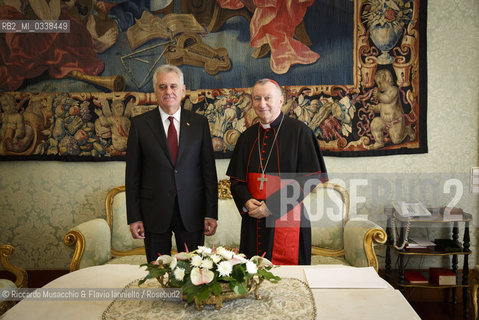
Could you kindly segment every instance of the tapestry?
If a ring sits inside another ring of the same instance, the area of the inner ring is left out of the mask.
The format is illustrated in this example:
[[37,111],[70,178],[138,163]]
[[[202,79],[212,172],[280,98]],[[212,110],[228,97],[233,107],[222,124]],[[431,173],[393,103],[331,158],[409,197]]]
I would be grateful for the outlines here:
[[39,160],[94,161],[124,160],[131,118],[157,106],[151,79],[156,67],[164,63],[178,65],[184,73],[187,94],[182,107],[203,115],[208,119],[216,158],[229,158],[240,134],[259,120],[252,109],[251,87],[257,79],[272,78],[282,86],[284,95],[283,113],[308,125],[315,133],[324,155],[348,157],[427,153],[426,108],[426,0],[313,0],[305,1],[281,0],[259,1],[222,0],[186,1],[121,1],[88,1],[64,2],[59,0],[23,1],[0,2],[0,160]]

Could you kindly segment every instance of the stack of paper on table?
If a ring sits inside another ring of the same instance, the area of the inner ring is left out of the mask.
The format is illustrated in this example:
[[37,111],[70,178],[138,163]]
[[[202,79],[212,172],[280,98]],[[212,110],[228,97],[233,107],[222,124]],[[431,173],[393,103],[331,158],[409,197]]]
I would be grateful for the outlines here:
[[425,248],[436,246],[436,244],[424,238],[410,238],[406,248],[415,249],[427,249]]
[[337,266],[339,267],[321,268],[305,268],[304,271],[309,287],[313,289],[322,288],[387,288],[385,281],[377,273],[373,267],[363,267],[363,268],[343,266]]

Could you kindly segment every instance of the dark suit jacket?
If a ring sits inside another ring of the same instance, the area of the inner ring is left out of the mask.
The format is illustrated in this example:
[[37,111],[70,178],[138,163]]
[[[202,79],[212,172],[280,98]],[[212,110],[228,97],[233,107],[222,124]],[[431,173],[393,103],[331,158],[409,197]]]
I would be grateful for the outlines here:
[[146,231],[154,233],[166,232],[171,223],[175,202],[175,193],[177,193],[180,214],[185,227],[189,231],[202,231],[204,227],[204,217],[217,219],[218,203],[217,178],[212,144],[208,122],[206,118],[187,110],[181,109],[178,152],[176,166],[173,164],[159,110],[155,109],[132,118],[127,147],[126,164],[126,196],[128,224],[142,220]]

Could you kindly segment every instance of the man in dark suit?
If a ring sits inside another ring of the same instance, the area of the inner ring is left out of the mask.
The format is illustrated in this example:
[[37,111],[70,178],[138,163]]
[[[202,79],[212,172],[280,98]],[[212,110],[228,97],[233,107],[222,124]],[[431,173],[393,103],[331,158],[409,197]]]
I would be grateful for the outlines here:
[[193,250],[204,243],[204,235],[210,236],[216,232],[218,204],[217,179],[214,156],[208,121],[205,117],[181,108],[181,100],[185,97],[186,91],[182,70],[172,65],[162,65],[154,72],[153,85],[159,107],[131,119],[131,126],[128,139],[126,162],[126,188],[127,218],[133,238],[144,239],[147,258],[149,262],[156,260],[159,254],[170,254],[172,232],[174,233],[178,251]]

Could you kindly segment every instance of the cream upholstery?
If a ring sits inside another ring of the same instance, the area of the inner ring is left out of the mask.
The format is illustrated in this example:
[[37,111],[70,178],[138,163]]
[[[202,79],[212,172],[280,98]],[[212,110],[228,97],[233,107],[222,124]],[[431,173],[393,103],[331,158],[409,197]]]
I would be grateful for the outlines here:
[[478,319],[478,300],[479,280],[479,265],[476,265],[474,269],[472,270],[471,275],[470,283],[471,297],[472,303],[473,305],[474,319]]
[[348,190],[336,184],[327,182],[319,185],[313,190],[303,202],[310,216],[312,231],[312,258],[311,264],[340,264],[361,267],[372,266],[378,271],[378,263],[374,248],[375,244],[382,244],[386,242],[387,237],[385,232],[380,226],[369,220],[358,218],[350,219],[349,208],[350,203]]
[[[378,264],[373,245],[386,242],[386,234],[380,226],[368,220],[354,219],[349,219],[349,196],[347,190],[335,184],[326,183],[320,185],[305,199],[304,203],[312,218],[312,237],[313,249],[312,264],[340,264],[356,266],[373,266],[377,269]],[[65,244],[69,246],[75,245],[75,251],[70,266],[71,271],[95,265],[110,263],[121,263],[140,264],[146,262],[144,253],[143,240],[132,240],[126,220],[126,211],[124,186],[114,187],[108,194],[105,201],[106,219],[94,219],[81,224],[70,230],[64,237]],[[219,184],[219,212],[218,227],[215,236],[205,238],[205,246],[220,245],[235,248],[239,247],[241,223],[241,218],[229,191],[229,181],[221,180]]]
[[[144,244],[142,240],[132,238],[127,224],[126,213],[125,186],[118,186],[109,191],[105,200],[106,219],[93,219],[79,225],[68,231],[64,238],[64,243],[68,246],[76,246],[70,265],[70,272],[91,266],[112,263],[141,264],[146,262]],[[205,245],[210,246],[219,244],[234,247],[239,247],[241,218],[232,199],[229,190],[229,181],[223,179],[219,184],[219,226],[215,235],[205,238]],[[177,249],[173,236],[173,250]]]
[[[7,279],[0,279],[0,289],[4,289],[25,288],[27,287],[28,276],[25,270],[10,263],[9,256],[13,254],[14,250],[14,247],[10,245],[0,245],[0,262],[3,268],[7,271],[11,273],[15,276],[15,283]],[[14,305],[14,301],[4,301],[4,297],[0,295],[0,315],[1,315]]]
[[82,268],[109,263],[125,263],[140,264],[146,262],[145,252],[142,240],[132,238],[127,224],[126,215],[125,186],[119,186],[110,190],[107,195],[105,201],[105,205],[106,219],[96,219],[90,220],[79,225],[68,231],[64,238],[64,243],[68,246],[75,246],[74,254],[70,264],[70,271],[74,271]]

